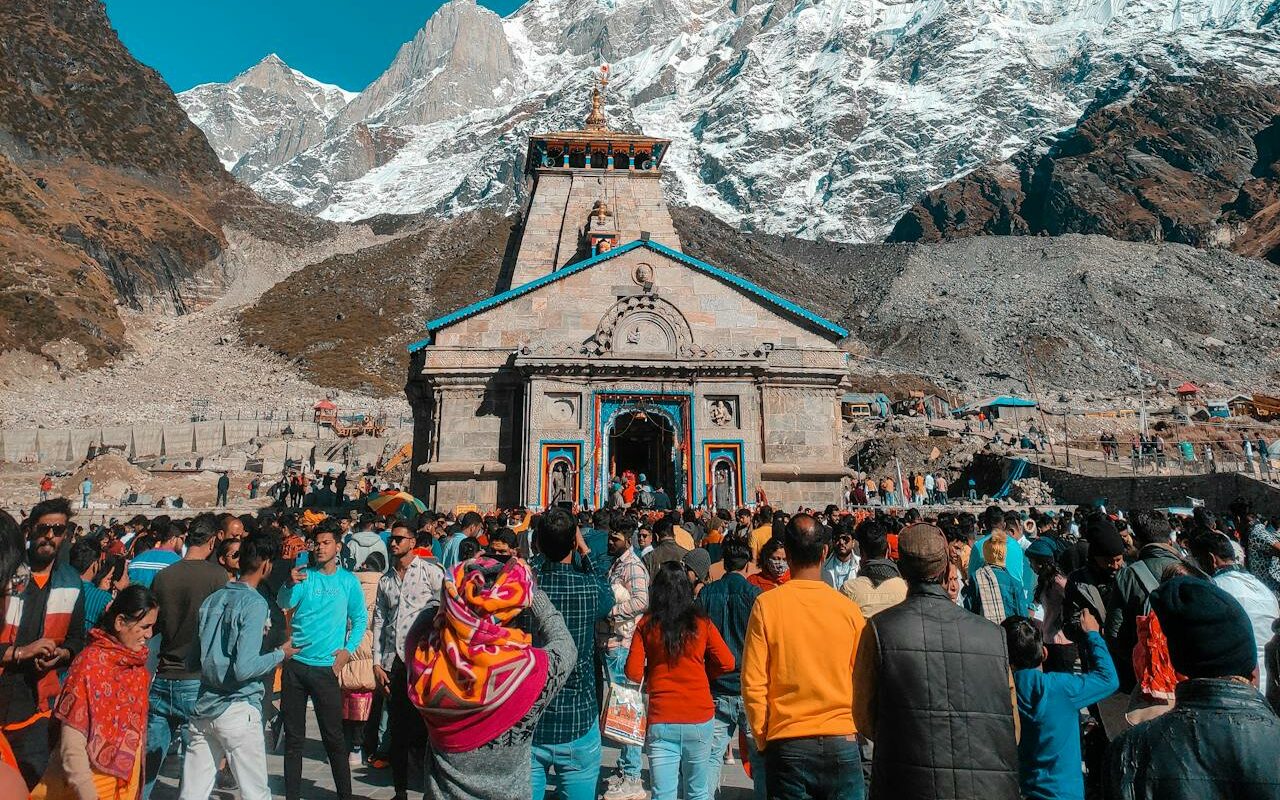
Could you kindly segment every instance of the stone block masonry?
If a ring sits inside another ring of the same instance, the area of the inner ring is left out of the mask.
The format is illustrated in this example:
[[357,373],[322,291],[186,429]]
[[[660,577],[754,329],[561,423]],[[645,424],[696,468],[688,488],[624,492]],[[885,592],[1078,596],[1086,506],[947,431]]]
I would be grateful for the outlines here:
[[1250,500],[1258,512],[1267,515],[1280,515],[1280,488],[1239,473],[1224,473],[1170,476],[1125,476],[1107,477],[1089,476],[1061,469],[1032,465],[1029,474],[1047,482],[1053,489],[1056,502],[1068,505],[1088,504],[1105,497],[1108,509],[1156,508],[1187,505],[1187,497],[1203,499],[1207,507],[1219,513],[1225,513],[1234,499],[1241,497]]

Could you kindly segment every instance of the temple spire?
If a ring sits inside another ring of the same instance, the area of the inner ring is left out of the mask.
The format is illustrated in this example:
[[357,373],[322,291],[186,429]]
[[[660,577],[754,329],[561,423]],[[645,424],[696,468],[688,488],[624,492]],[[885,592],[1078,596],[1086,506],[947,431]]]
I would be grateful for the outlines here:
[[608,65],[602,65],[594,87],[592,91],[592,108],[586,119],[584,130],[607,130],[607,125],[604,113],[604,91],[608,84],[608,75],[609,69]]

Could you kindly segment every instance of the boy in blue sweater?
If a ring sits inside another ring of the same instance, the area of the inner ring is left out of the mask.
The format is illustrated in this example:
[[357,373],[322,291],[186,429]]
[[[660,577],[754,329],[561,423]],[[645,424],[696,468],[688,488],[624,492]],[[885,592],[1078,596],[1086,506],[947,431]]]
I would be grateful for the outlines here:
[[1119,686],[1116,670],[1099,630],[1098,620],[1086,609],[1081,616],[1081,627],[1085,633],[1081,645],[1081,657],[1088,670],[1084,674],[1046,673],[1040,669],[1046,654],[1039,627],[1026,617],[1014,616],[1004,621],[1021,725],[1021,736],[1018,747],[1020,779],[1023,797],[1027,800],[1085,800],[1080,739],[1080,710],[1113,694]]
[[263,640],[269,621],[269,603],[259,594],[258,586],[270,574],[273,561],[280,557],[281,544],[278,538],[262,532],[241,541],[239,578],[206,598],[198,612],[201,682],[191,720],[190,742],[184,756],[180,800],[206,799],[214,789],[217,766],[225,755],[239,786],[242,800],[270,800],[262,718],[263,678],[298,651],[287,641],[280,649],[263,652]]
[[306,739],[306,704],[310,698],[331,767],[339,800],[351,800],[352,790],[349,755],[342,729],[342,700],[338,677],[362,640],[367,624],[367,612],[361,586],[354,574],[337,566],[342,537],[337,524],[326,521],[313,531],[310,567],[293,569],[291,583],[281,587],[278,604],[291,619],[292,640],[299,653],[285,665],[282,676],[281,713],[286,737],[284,763],[286,800],[300,800],[303,747]]

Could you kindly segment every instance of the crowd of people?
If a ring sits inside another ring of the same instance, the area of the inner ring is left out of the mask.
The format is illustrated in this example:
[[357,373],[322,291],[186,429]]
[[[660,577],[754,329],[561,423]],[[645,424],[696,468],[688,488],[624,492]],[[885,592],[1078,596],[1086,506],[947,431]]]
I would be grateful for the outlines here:
[[[188,520],[138,517],[117,524],[78,526],[70,500],[50,496],[17,521],[0,511],[0,796],[114,800],[149,799],[168,760],[183,800],[205,800],[218,787],[236,786],[242,800],[272,797],[267,753],[283,753],[283,796],[299,800],[309,713],[314,719],[339,798],[358,797],[351,768],[389,769],[395,798],[542,798],[550,786],[569,800],[717,797],[726,764],[742,763],[759,798],[1258,799],[1280,797],[1280,603],[1280,532],[1241,501],[1223,519],[1202,508],[1189,518],[1084,506],[1069,512],[991,506],[978,516],[946,508],[801,509],[792,515],[763,506],[716,512],[626,509],[423,513],[411,519],[275,507],[250,515],[202,513]],[[617,725],[630,709],[643,719],[641,736]],[[618,747],[616,766],[605,768],[605,746]]]

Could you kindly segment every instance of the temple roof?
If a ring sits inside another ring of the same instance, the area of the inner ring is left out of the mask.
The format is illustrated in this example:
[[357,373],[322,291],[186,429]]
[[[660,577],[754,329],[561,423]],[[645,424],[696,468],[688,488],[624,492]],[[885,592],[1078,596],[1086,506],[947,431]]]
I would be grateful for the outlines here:
[[568,266],[425,323],[426,337],[407,346],[410,352],[416,352],[431,344],[435,332],[540,288],[636,249],[646,248],[699,271],[717,278],[805,323],[836,340],[845,338],[850,334],[846,329],[748,280],[679,251],[651,240],[635,240]]
[[530,138],[526,159],[526,171],[538,166],[534,152],[548,148],[561,147],[576,151],[588,148],[625,153],[633,150],[652,154],[655,168],[659,165],[671,140],[614,130],[609,127],[604,110],[605,90],[608,84],[608,66],[603,66],[591,96],[591,109],[586,118],[582,129],[532,134]]

